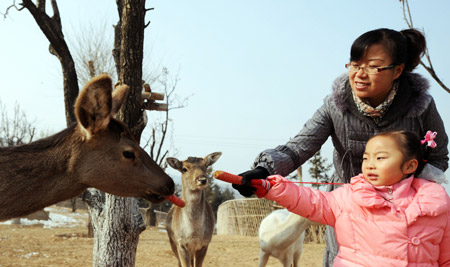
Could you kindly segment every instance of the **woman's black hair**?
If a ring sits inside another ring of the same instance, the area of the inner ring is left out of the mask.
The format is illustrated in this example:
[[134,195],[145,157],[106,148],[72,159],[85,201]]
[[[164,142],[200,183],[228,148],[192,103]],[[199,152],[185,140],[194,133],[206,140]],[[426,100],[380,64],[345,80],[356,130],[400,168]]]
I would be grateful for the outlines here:
[[419,64],[420,60],[424,53],[426,48],[426,41],[424,35],[419,31],[415,29],[410,29],[399,31],[383,28],[364,33],[355,40],[352,45],[350,55],[350,61],[358,61],[362,59],[368,47],[374,44],[380,44],[384,46],[392,59],[392,64],[396,65],[405,64],[404,72],[410,72]]
[[421,140],[417,134],[410,131],[401,130],[399,131],[390,131],[382,132],[378,133],[372,137],[379,136],[386,136],[394,138],[398,144],[401,151],[404,157],[405,162],[412,159],[416,159],[418,162],[418,166],[414,173],[414,176],[417,177],[422,171],[429,158],[431,148],[426,145],[427,144],[422,145]]

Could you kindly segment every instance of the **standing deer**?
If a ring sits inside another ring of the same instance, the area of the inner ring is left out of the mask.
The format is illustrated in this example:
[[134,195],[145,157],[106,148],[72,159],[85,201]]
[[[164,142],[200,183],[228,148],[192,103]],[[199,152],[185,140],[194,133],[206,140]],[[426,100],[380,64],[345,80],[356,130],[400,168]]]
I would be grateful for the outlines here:
[[180,267],[191,267],[189,266],[201,267],[207,251],[208,246],[212,238],[215,222],[213,211],[209,203],[207,202],[205,189],[207,186],[207,168],[217,161],[222,153],[216,152],[210,154],[204,158],[189,157],[186,161],[180,161],[175,158],[167,158],[166,161],[171,167],[181,172],[182,176],[182,199],[186,202],[186,206],[182,208],[176,206],[172,206],[166,218],[166,228],[169,238],[171,247],[173,252],[177,258]]
[[153,202],[159,202],[174,192],[174,182],[149,156],[137,143],[124,123],[113,118],[126,98],[129,88],[125,85],[119,86],[112,92],[112,81],[108,75],[100,75],[89,82],[84,88],[77,99],[75,106],[75,111],[77,123],[54,135],[25,145],[0,148],[0,221],[26,215],[58,202],[77,196],[90,186],[105,192],[124,197],[134,197],[145,198]]
[[304,231],[312,224],[316,224],[305,218],[290,212],[285,209],[280,210],[276,210],[263,219],[260,225],[259,232],[260,248],[259,267],[265,267],[270,256],[277,258],[283,265],[283,267],[297,267],[301,255],[304,237]]

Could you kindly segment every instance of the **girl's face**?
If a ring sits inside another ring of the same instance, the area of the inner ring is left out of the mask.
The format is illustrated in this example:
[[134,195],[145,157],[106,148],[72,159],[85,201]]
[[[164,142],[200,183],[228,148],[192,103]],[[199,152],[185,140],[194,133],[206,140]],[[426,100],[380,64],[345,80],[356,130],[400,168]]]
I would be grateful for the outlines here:
[[374,186],[389,185],[395,184],[416,170],[418,161],[415,159],[409,160],[405,162],[404,157],[397,144],[393,138],[389,136],[376,136],[369,140],[366,146],[363,158],[362,171],[366,180]]
[[357,65],[362,68],[357,72],[349,72],[349,78],[351,86],[355,94],[360,98],[365,98],[369,102],[371,106],[376,107],[383,102],[393,85],[394,80],[400,76],[403,70],[404,64],[398,65],[391,69],[384,70],[375,74],[366,74],[363,69],[361,69],[369,66],[374,67],[386,67],[392,64],[392,60],[382,44],[374,44],[368,47],[362,59],[358,61],[353,61],[349,64]]

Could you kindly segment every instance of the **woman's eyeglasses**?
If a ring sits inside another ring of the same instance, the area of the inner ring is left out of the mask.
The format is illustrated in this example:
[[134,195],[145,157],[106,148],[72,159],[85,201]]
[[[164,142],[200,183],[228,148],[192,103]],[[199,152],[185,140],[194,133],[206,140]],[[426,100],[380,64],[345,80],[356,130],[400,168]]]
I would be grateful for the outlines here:
[[361,68],[365,74],[377,74],[382,71],[394,68],[396,65],[393,64],[385,67],[380,67],[368,66],[362,67],[358,65],[349,63],[345,65],[345,66],[349,72],[358,72]]

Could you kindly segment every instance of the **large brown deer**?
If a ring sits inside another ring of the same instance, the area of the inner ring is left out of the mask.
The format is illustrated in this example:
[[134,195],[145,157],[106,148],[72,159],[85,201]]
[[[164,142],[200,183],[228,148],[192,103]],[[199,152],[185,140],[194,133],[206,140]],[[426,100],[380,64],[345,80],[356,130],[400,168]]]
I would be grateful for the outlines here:
[[69,199],[80,194],[89,187],[94,187],[102,191],[119,196],[145,198],[153,202],[159,202],[174,192],[174,182],[149,156],[137,143],[124,123],[113,118],[126,98],[129,89],[127,85],[118,86],[113,92],[111,78],[107,75],[100,75],[89,82],[84,88],[77,99],[75,106],[77,123],[54,135],[26,145],[0,148],[0,221],[15,217],[23,216],[63,200]]
[[168,158],[166,160],[171,167],[181,172],[182,188],[182,199],[186,202],[186,206],[182,208],[176,206],[172,206],[166,218],[166,228],[172,250],[178,260],[179,266],[186,267],[194,266],[201,267],[214,231],[215,220],[211,205],[207,202],[205,189],[208,183],[207,176],[207,168],[217,161],[221,155],[221,151],[210,154],[204,158],[190,157],[182,162],[175,158]]

